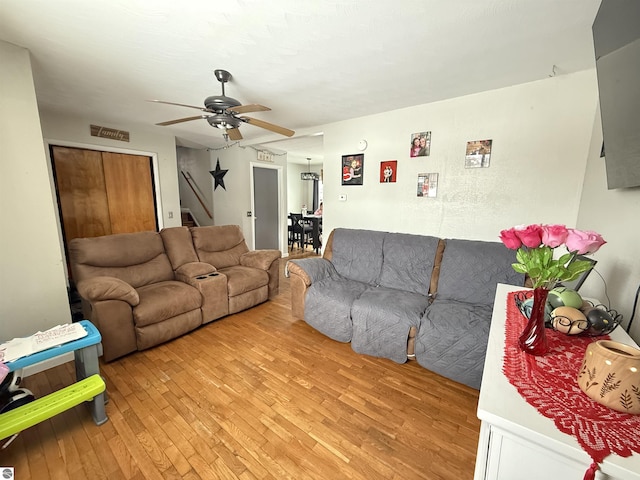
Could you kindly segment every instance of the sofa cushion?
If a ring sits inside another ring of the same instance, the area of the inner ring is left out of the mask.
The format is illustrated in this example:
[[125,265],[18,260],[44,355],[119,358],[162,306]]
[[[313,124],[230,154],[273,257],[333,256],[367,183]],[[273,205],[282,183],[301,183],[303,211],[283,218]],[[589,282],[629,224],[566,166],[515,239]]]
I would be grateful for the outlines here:
[[493,305],[497,283],[503,283],[517,285],[522,285],[524,281],[524,276],[515,272],[511,266],[516,260],[514,251],[506,248],[502,243],[496,242],[477,241],[454,239],[447,239],[440,270],[437,293],[437,298],[445,300],[456,300],[474,304]]
[[218,269],[240,264],[240,256],[249,251],[244,238],[243,234],[238,225],[225,225],[221,226],[191,227],[191,233],[194,247],[200,261],[208,263],[214,266]]
[[436,299],[428,308],[422,320],[416,337],[415,348],[416,359],[420,365],[436,373],[477,389],[480,388],[492,313],[492,307],[485,305],[476,305],[460,302]]
[[69,253],[71,261],[73,278],[77,281],[87,278],[98,276],[109,276],[118,278],[136,288],[161,281],[174,280],[173,269],[165,252],[163,242],[159,232],[137,232],[88,238],[80,238],[72,239],[69,243]]
[[197,262],[198,258],[193,245],[191,234],[188,227],[183,226],[179,227],[172,227],[161,229],[160,234],[168,256],[174,270],[187,263]]
[[383,243],[385,232],[365,230],[343,229],[334,229],[333,235],[332,254],[332,261],[337,272],[343,277],[372,285],[376,285],[380,276],[383,258]]
[[143,327],[151,324],[158,323],[181,314],[200,308],[202,304],[202,297],[199,291],[195,288],[181,282],[175,281],[165,281],[141,287],[137,290],[141,302],[133,310],[134,322],[137,327]]
[[311,285],[307,291],[305,302],[304,318],[307,323],[328,337],[341,342],[351,342],[352,334],[351,308],[353,303],[369,286],[364,283],[333,275]]
[[424,295],[428,295],[435,256],[439,240],[435,237],[397,233],[389,233],[384,237],[383,248],[383,260],[379,284],[386,287],[403,290]]
[[217,270],[227,276],[227,288],[229,297],[236,296],[268,285],[269,281],[269,276],[266,271],[250,267],[240,266],[233,266]]
[[354,301],[351,311],[351,316],[353,324],[353,333],[351,343],[352,349],[356,352],[378,357],[388,358],[398,363],[404,363],[407,359],[407,343],[411,327],[418,327],[422,316],[429,305],[429,296],[421,294],[382,287],[370,287],[365,291]]

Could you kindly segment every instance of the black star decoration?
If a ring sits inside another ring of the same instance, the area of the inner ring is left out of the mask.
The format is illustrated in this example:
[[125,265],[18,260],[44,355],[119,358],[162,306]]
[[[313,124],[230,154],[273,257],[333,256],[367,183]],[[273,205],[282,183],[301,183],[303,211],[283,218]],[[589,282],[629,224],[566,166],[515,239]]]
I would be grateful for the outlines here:
[[223,178],[228,171],[227,169],[224,170],[220,168],[220,167],[219,157],[217,160],[215,171],[210,171],[211,174],[214,178],[214,191],[219,186],[226,190],[226,187],[225,187]]

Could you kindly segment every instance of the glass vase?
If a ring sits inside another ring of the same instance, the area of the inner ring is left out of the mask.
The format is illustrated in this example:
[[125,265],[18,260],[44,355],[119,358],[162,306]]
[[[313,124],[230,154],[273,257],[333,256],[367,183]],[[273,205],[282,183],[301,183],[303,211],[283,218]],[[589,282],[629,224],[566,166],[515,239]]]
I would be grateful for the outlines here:
[[530,317],[526,326],[519,338],[519,347],[526,353],[539,356],[545,355],[549,350],[545,329],[545,307],[549,290],[544,287],[539,287],[534,289],[534,299]]

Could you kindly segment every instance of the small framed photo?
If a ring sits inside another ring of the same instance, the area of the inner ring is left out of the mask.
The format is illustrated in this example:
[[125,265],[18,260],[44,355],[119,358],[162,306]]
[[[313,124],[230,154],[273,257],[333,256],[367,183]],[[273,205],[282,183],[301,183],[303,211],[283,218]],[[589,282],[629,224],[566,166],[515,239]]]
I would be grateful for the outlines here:
[[364,154],[355,154],[351,155],[342,155],[342,185],[363,185]]
[[397,160],[390,160],[388,161],[384,161],[380,163],[380,183],[396,183],[397,165]]
[[411,142],[410,157],[426,156],[430,156],[431,132],[425,132],[413,133],[411,136]]
[[417,194],[418,197],[429,197],[433,198],[437,196],[438,178],[438,173],[418,173]]
[[465,168],[488,168],[490,165],[490,161],[492,145],[492,140],[481,140],[477,141],[473,141],[467,142],[465,161]]

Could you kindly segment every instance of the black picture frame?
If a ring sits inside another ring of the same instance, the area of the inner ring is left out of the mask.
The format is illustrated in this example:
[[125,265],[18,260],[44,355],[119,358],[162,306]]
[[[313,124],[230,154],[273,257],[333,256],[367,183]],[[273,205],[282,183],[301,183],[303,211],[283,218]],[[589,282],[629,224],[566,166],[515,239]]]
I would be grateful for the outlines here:
[[562,286],[571,290],[578,291],[595,266],[597,261],[592,258],[582,255],[576,255],[573,261],[587,261],[591,263],[591,268],[580,274],[580,275],[577,279],[570,281],[561,282],[561,286]]
[[342,186],[353,185],[363,185],[364,159],[364,154],[351,154],[342,156]]

